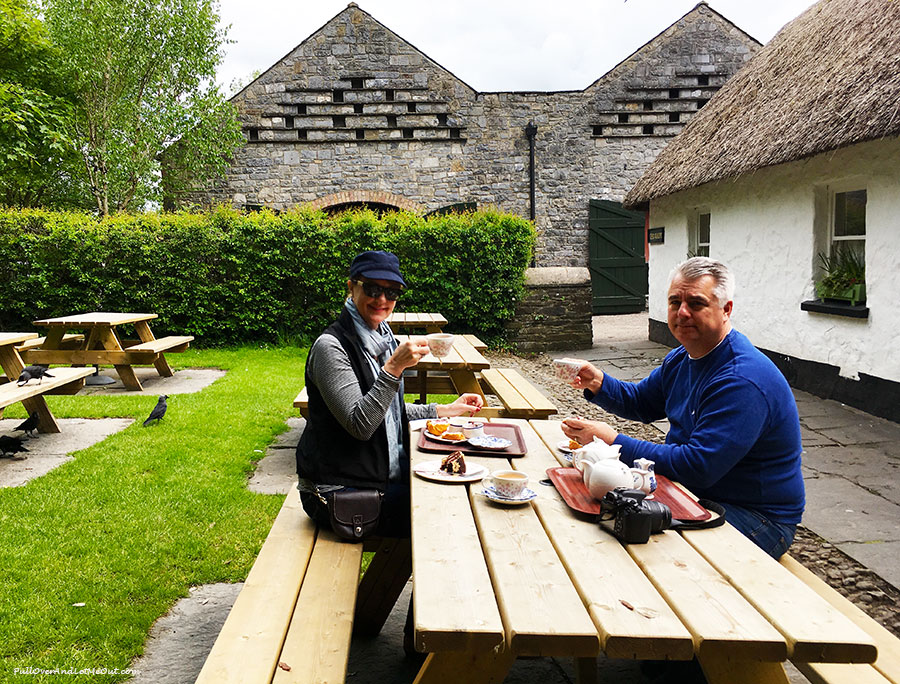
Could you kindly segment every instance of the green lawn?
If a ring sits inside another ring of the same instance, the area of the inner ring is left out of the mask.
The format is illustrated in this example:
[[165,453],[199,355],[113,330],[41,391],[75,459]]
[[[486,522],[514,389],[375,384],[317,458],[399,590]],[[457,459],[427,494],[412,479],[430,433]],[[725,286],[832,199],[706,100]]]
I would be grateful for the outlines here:
[[[153,396],[59,396],[46,398],[56,417],[135,417],[134,425],[75,455],[76,459],[22,487],[0,489],[0,681],[60,682],[60,675],[13,674],[16,668],[38,670],[125,669],[142,650],[149,628],[193,585],[244,580],[284,498],[247,491],[246,476],[276,435],[286,429],[285,418],[297,414],[290,404],[301,387],[306,350],[292,347],[195,350],[168,356],[174,368],[203,366],[227,369],[227,375],[199,393],[172,396],[166,417],[156,426],[142,428],[141,423],[157,401]],[[65,677],[65,681],[120,682],[125,676],[88,674]],[[4,417],[24,417],[20,406],[8,409]]]

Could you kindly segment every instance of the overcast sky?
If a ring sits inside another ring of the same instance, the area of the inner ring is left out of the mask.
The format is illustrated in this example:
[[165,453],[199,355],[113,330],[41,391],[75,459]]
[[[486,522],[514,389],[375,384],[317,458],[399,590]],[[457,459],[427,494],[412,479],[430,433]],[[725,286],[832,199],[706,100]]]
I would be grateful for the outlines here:
[[[698,0],[446,0],[440,3],[420,0],[358,0],[359,7],[478,91],[564,90],[583,89],[696,6]],[[266,70],[347,6],[347,0],[220,0],[222,25],[230,25],[225,61],[219,68],[219,82],[227,93],[236,78],[246,85],[254,71]],[[709,0],[708,5],[764,44],[785,24],[813,5],[815,0]]]

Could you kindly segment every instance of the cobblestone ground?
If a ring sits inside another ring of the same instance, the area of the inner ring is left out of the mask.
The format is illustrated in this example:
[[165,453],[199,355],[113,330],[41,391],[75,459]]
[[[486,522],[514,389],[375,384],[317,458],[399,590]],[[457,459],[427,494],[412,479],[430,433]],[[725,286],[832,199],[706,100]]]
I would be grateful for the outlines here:
[[[791,548],[791,554],[799,561],[894,634],[900,637],[900,591],[823,539],[801,526]],[[604,420],[620,432],[641,439],[663,443],[663,433],[654,426],[618,418],[587,402],[574,389],[558,380],[553,373],[551,358],[544,354],[520,356],[498,352],[486,352],[494,367],[513,367],[542,389],[559,408],[560,416],[577,415],[590,419]]]

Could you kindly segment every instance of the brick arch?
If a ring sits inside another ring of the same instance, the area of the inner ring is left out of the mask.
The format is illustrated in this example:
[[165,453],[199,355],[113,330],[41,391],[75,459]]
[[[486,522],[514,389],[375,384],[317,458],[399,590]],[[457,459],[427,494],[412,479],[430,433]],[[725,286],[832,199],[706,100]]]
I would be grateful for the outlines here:
[[327,195],[312,201],[306,205],[313,209],[323,209],[335,205],[351,203],[365,203],[391,205],[410,212],[421,213],[421,207],[417,203],[395,194],[383,191],[351,190]]

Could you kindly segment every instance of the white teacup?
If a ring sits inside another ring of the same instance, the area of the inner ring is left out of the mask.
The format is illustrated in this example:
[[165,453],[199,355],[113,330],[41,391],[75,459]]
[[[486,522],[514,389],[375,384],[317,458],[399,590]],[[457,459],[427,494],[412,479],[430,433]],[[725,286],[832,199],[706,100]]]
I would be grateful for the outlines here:
[[492,485],[496,492],[501,496],[508,498],[518,498],[524,490],[528,482],[528,477],[523,473],[513,470],[498,470],[485,477],[483,481]]
[[585,365],[586,361],[568,358],[553,359],[554,369],[557,377],[563,382],[570,383],[576,378],[581,368]]
[[454,335],[446,333],[434,333],[426,335],[425,339],[433,356],[440,358],[444,357],[448,355],[452,347],[454,339]]
[[483,423],[476,421],[468,421],[462,425],[463,434],[467,439],[484,436],[485,432]]

